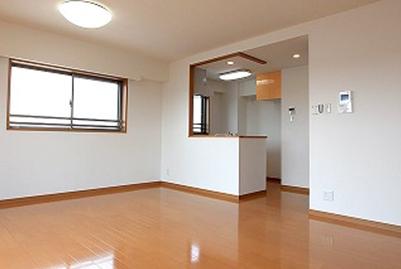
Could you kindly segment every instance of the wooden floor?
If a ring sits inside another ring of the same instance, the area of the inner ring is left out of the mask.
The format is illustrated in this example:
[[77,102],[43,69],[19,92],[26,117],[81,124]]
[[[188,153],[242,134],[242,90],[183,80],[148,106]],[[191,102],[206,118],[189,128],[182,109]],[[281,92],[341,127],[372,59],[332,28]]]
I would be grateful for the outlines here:
[[218,269],[231,268],[349,268],[353,269],[384,268],[401,268],[401,238],[365,231],[307,218],[308,196],[280,191],[279,186],[274,184],[269,187],[268,196],[242,202],[237,204],[167,189],[158,188],[15,208],[0,210],[0,269],[8,269],[53,268],[57,269],[136,268],[214,268]]

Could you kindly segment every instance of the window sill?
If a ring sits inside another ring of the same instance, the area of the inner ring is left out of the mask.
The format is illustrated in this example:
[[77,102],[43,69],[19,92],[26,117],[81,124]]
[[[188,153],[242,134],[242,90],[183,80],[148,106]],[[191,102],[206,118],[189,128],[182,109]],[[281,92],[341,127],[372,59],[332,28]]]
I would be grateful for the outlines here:
[[38,128],[20,127],[22,128],[16,127],[7,127],[7,131],[19,131],[40,132],[53,132],[80,133],[106,133],[123,134],[127,134],[127,130],[126,129],[120,130],[114,130],[94,129],[80,129],[60,128]]

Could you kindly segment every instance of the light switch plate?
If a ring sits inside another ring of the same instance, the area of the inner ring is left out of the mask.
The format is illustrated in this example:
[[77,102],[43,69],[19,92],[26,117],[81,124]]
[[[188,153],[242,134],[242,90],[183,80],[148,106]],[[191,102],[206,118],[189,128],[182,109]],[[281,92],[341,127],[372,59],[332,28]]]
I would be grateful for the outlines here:
[[312,105],[312,114],[315,115],[319,115],[324,113],[325,109],[325,105],[323,104],[315,104],[317,105]]
[[323,200],[328,201],[334,201],[334,191],[324,191],[323,196]]
[[326,104],[325,105],[325,109],[326,113],[331,113],[332,109],[332,107],[330,103]]

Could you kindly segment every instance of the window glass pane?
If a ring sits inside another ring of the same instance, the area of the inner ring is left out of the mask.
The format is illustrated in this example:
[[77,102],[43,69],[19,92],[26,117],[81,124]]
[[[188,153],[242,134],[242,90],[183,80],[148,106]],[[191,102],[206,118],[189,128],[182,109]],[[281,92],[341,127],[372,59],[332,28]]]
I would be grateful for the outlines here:
[[201,132],[202,114],[202,97],[198,95],[195,95],[193,98],[193,132],[197,133]]
[[[119,84],[115,82],[104,81],[78,77],[74,77],[74,101],[73,112],[74,118],[78,118],[110,120],[118,120],[119,103]],[[103,121],[99,125],[106,125]],[[98,125],[99,123],[93,122],[94,125]]]
[[208,124],[209,114],[209,97],[202,96],[200,95],[194,95],[193,98],[193,132],[196,133],[207,134],[208,132],[208,128],[209,122]]
[[202,97],[197,95],[195,97],[194,95],[193,110],[193,122],[196,124],[200,124],[201,122],[202,103]]
[[[26,64],[19,62],[12,62],[11,70],[10,101],[10,106],[9,127],[18,128],[37,128],[90,129],[120,131],[126,128],[121,121],[120,108],[123,104],[120,94],[122,90],[120,85],[124,82],[77,74],[71,71],[58,68],[55,69],[37,64]],[[70,105],[73,100],[73,107]]]
[[[43,116],[70,117],[70,103],[72,91],[71,90],[71,77],[67,75],[23,68],[14,66],[12,69],[11,83],[10,104],[10,114],[17,114]],[[32,121],[28,117],[26,121]]]

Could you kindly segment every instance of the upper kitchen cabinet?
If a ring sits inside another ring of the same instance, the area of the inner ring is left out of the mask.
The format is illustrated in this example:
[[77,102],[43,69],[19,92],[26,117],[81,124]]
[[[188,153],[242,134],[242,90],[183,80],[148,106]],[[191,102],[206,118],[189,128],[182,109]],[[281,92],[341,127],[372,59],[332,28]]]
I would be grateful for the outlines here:
[[275,72],[264,73],[258,74],[256,76],[256,99],[259,100],[270,100],[281,99],[281,71],[277,71]]

